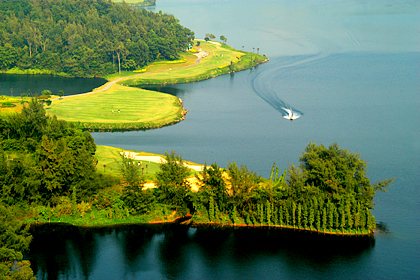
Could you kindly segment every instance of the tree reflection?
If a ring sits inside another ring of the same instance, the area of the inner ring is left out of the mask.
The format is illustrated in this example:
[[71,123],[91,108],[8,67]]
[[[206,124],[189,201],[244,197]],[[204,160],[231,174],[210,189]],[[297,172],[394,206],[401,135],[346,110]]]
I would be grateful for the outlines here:
[[240,228],[205,226],[194,228],[177,224],[167,225],[139,225],[93,228],[81,228],[65,225],[45,225],[32,228],[34,239],[31,245],[31,252],[25,257],[31,261],[34,272],[39,279],[97,279],[110,278],[141,279],[179,279],[196,278],[205,279],[224,278],[228,279],[282,277],[293,275],[308,276],[318,273],[320,277],[335,276],[339,277],[343,266],[361,269],[368,265],[375,242],[373,236],[344,236],[324,235],[303,231],[264,227],[250,228]]

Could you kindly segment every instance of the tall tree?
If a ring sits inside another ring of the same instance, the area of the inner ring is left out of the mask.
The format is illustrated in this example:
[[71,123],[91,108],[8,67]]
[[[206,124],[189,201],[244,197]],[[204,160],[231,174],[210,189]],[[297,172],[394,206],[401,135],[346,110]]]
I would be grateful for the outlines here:
[[190,169],[185,165],[181,156],[177,154],[172,149],[171,153],[165,152],[165,162],[159,165],[159,171],[156,172],[156,181],[158,188],[157,190],[158,200],[162,201],[163,203],[175,205],[178,211],[182,214],[186,214],[187,208],[186,195],[189,188],[189,184],[187,180],[190,174]]
[[227,206],[228,195],[225,181],[223,177],[222,169],[215,163],[209,167],[205,165],[202,172],[196,176],[201,185],[200,190],[207,197],[206,201],[209,201],[209,197],[213,197],[218,205],[221,211],[225,210]]

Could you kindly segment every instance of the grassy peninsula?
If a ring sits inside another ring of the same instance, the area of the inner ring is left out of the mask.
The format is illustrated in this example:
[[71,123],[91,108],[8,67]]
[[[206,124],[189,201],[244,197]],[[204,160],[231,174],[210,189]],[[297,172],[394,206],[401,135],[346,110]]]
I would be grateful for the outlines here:
[[190,52],[182,53],[180,60],[170,61],[159,61],[146,66],[141,70],[130,72],[124,72],[120,75],[108,75],[109,83],[91,93],[73,96],[54,100],[48,110],[49,115],[55,115],[59,118],[73,123],[79,128],[86,129],[90,131],[111,131],[140,130],[156,128],[176,123],[183,119],[188,111],[183,108],[182,100],[171,95],[135,88],[139,86],[184,83],[203,80],[227,73],[244,70],[269,60],[264,56],[247,52],[235,50],[223,43],[200,40],[196,40],[194,46]]

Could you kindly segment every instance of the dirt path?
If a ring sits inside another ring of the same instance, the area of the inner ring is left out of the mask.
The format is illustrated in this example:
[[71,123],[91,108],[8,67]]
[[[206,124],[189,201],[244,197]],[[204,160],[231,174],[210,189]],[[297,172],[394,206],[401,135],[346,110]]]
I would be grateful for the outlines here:
[[202,50],[200,50],[200,52],[196,54],[197,58],[194,64],[178,68],[172,70],[172,69],[156,71],[142,73],[130,76],[118,78],[118,79],[108,82],[104,87],[98,90],[90,92],[80,94],[64,96],[60,98],[56,98],[51,100],[53,101],[58,99],[62,99],[73,96],[81,96],[90,94],[95,93],[102,92],[109,89],[111,86],[121,81],[133,78],[140,76],[149,74],[153,73],[157,73],[170,71],[187,68],[195,66],[199,64],[201,59],[209,55],[210,53],[206,51]]

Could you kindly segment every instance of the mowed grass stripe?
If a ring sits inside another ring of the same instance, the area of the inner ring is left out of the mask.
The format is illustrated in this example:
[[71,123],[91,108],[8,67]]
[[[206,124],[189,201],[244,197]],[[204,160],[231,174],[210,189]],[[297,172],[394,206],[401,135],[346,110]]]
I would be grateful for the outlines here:
[[149,123],[161,123],[170,122],[179,118],[181,108],[177,97],[162,93],[135,88],[126,87],[119,85],[113,85],[111,88],[104,92],[69,97],[61,100],[56,100],[52,103],[51,108],[47,110],[49,115],[56,115],[60,119],[64,119],[68,121],[95,122],[100,123],[148,122]]

